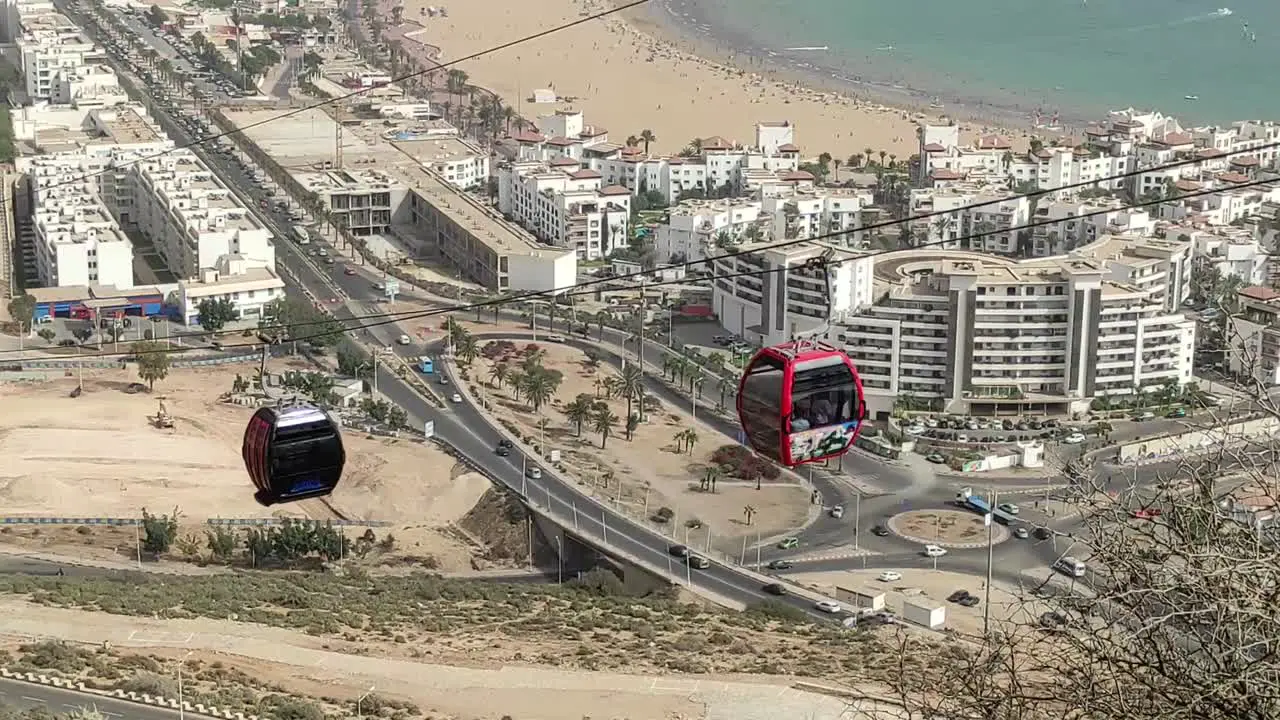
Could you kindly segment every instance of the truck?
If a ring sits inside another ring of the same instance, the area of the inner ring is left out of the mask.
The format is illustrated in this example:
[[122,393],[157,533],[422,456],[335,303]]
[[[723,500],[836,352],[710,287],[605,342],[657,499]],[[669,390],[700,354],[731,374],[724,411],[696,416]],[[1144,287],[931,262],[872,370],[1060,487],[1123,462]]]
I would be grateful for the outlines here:
[[1007,526],[1016,522],[1016,517],[997,508],[992,508],[990,504],[981,496],[974,494],[971,488],[963,488],[957,495],[956,500],[957,504],[974,510],[984,515],[991,514],[996,521]]
[[929,629],[939,629],[944,626],[946,619],[946,608],[942,606],[927,605],[910,602],[903,602],[902,617],[907,621]]

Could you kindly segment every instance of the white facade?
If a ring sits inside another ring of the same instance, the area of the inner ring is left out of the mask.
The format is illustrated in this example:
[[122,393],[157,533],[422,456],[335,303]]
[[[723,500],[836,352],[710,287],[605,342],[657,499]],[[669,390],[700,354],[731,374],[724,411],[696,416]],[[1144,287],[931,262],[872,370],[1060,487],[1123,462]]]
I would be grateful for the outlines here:
[[580,260],[601,259],[627,243],[630,235],[631,193],[620,186],[602,186],[600,173],[582,167],[575,161],[563,159],[551,165],[533,162],[512,163],[500,169],[498,175],[498,206],[501,211],[545,242],[574,251]]
[[285,283],[272,270],[262,267],[255,267],[238,256],[228,255],[220,258],[211,266],[202,269],[198,276],[178,283],[178,298],[184,324],[193,325],[199,323],[199,305],[206,300],[230,300],[242,319],[262,318],[264,306],[285,296]]
[[272,233],[241,203],[191,151],[179,149],[165,155],[141,160],[129,167],[134,206],[128,220],[153,241],[169,270],[180,277],[195,277],[201,269],[216,267],[217,259],[226,255],[239,255],[249,266],[274,270],[275,258]]
[[[873,277],[875,262],[872,256],[825,243],[813,242],[778,249],[772,248],[712,260],[712,273],[719,277],[713,280],[713,309],[726,329],[758,344],[771,345],[786,342],[799,333],[809,332],[822,323],[826,306],[826,286],[819,274],[802,268],[806,261],[819,256],[827,249],[835,249],[840,265],[832,265],[835,291],[831,299],[833,314],[840,315],[871,304],[874,296]],[[734,249],[735,253],[750,249],[750,244]]]
[[65,103],[70,100],[59,96],[65,84],[80,76],[87,65],[94,63],[101,55],[92,42],[82,34],[81,30],[65,16],[40,4],[26,5],[19,4],[17,12],[21,34],[16,38],[16,47],[27,94],[31,99]]
[[413,157],[425,167],[438,175],[451,185],[463,190],[481,190],[487,183],[491,173],[490,153],[462,137],[456,127],[442,120],[432,120],[416,124],[408,131],[393,130],[384,135],[395,146]]
[[[887,414],[902,395],[911,395],[948,412],[1013,412],[1030,409],[1053,412],[1082,412],[1094,397],[1125,395],[1191,379],[1195,323],[1170,309],[1185,299],[1186,285],[1179,280],[1163,281],[1151,269],[1186,262],[1186,247],[1179,256],[1174,243],[1147,249],[1148,240],[1103,238],[1102,246],[1065,257],[1017,262],[972,252],[927,250],[895,252],[866,258],[857,270],[843,271],[853,282],[837,289],[830,340],[845,347],[858,366],[873,416]],[[726,330],[769,345],[786,340],[796,330],[819,321],[800,318],[816,309],[793,285],[788,271],[784,298],[778,274],[715,281],[713,304]],[[757,258],[715,261],[716,275],[765,267]],[[1112,276],[1146,281],[1145,288]],[[864,289],[857,281],[864,276],[875,287]],[[1115,251],[1124,257],[1096,257]]]
[[667,222],[656,229],[653,240],[657,256],[664,261],[670,261],[674,258],[682,258],[686,261],[697,261],[707,257],[708,250],[717,246],[720,241],[740,242],[753,226],[763,238],[773,223],[763,211],[763,203],[759,200],[730,199],[726,200],[686,200],[670,208]]
[[532,250],[522,253],[513,253],[507,257],[506,262],[511,288],[532,292],[562,292],[572,288],[577,282],[577,257],[573,253],[551,250]]
[[678,157],[659,157],[648,155],[643,149],[610,142],[607,131],[587,125],[581,114],[574,111],[561,111],[538,119],[539,133],[519,133],[510,138],[517,161],[534,161],[551,163],[563,158],[580,161],[584,167],[600,173],[604,184],[624,187],[634,194],[657,192],[669,203],[678,201],[683,195],[724,196],[741,194],[760,182],[761,176],[772,178],[796,171],[800,162],[800,150],[794,143],[794,126],[787,122],[757,123],[755,143],[751,148],[738,145],[718,136],[707,137]]
[[1239,280],[1243,286],[1264,286],[1268,278],[1268,264],[1272,255],[1248,232],[1228,233],[1215,233],[1200,231],[1193,231],[1183,236],[1193,245],[1195,259],[1216,270],[1225,278],[1233,277]]
[[133,287],[133,247],[99,196],[97,184],[93,179],[86,179],[86,169],[96,165],[81,155],[62,156],[52,155],[32,158],[28,170],[32,188],[34,241],[38,281],[45,287],[100,285],[112,285],[122,288]]

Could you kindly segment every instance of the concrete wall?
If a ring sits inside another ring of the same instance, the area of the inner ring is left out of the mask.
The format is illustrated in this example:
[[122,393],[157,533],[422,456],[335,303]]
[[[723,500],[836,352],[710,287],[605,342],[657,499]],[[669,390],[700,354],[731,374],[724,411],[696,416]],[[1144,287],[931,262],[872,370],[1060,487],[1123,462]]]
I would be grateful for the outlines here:
[[1139,462],[1173,455],[1199,452],[1220,444],[1235,444],[1262,437],[1276,436],[1280,430],[1280,420],[1270,417],[1247,420],[1211,428],[1146,439],[1120,446],[1116,458],[1122,462]]

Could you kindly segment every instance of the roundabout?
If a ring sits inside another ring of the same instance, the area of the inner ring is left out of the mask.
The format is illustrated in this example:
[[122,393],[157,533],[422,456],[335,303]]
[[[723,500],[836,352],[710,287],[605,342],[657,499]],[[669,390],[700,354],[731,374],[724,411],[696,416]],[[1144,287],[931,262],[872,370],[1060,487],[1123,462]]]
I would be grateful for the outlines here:
[[[908,511],[892,516],[887,522],[887,527],[896,535],[906,540],[921,544],[932,544],[947,548],[966,549],[986,546],[988,541],[988,529],[984,524],[983,517],[970,512],[946,509]],[[991,527],[991,542],[996,545],[1010,538],[1010,533],[1004,526],[996,524]]]

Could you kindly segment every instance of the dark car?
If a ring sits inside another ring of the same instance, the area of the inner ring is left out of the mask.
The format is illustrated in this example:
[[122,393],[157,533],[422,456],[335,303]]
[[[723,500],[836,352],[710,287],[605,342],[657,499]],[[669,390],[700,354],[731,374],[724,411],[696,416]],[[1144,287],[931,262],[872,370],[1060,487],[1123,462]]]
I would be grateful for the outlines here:
[[947,597],[948,602],[960,603],[971,594],[966,590],[957,590]]
[[967,607],[975,607],[980,603],[980,599],[976,596],[972,594],[968,594],[967,596],[956,602],[961,605]]
[[496,455],[503,457],[509,456],[510,452],[510,447],[500,444],[499,444],[495,450]]
[[783,596],[787,594],[787,590],[785,586],[779,583],[770,583],[763,586],[762,590],[768,594],[778,596]]
[[498,447],[502,448],[511,449],[513,445],[512,441],[508,439],[501,439],[498,444]]
[[689,547],[682,545],[675,545],[668,548],[669,553],[674,556],[683,558],[689,556],[690,552]]
[[783,570],[793,568],[794,564],[791,562],[786,560],[773,560],[768,563],[767,568],[774,570]]
[[872,534],[876,536],[883,537],[889,535],[890,531],[885,526],[881,525],[875,525],[871,530]]

